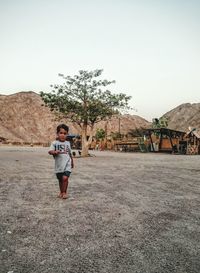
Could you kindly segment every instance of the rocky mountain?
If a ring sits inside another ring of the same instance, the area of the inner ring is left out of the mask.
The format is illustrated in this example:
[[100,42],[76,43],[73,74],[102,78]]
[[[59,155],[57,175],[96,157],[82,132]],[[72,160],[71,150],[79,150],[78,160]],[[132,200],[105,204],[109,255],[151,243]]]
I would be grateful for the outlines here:
[[3,137],[11,141],[26,142],[39,142],[45,137],[48,141],[53,133],[52,126],[53,120],[52,113],[46,107],[42,106],[42,102],[40,96],[33,92],[22,92],[11,95],[0,95],[0,137]]
[[194,104],[188,103],[184,103],[186,104],[182,104],[168,112],[163,116],[168,119],[168,126],[171,130],[172,129],[183,131],[188,131],[188,128],[189,126],[193,128],[200,129],[200,103],[192,103]]
[[[9,95],[0,95],[0,139],[6,139],[11,142],[23,142],[32,143],[30,142],[46,143],[52,141],[55,137],[55,130],[56,126],[60,123],[60,121],[56,121],[54,116],[48,107],[45,107],[41,98],[38,94],[31,92],[20,92],[15,94]],[[127,133],[129,130],[142,127],[146,127],[150,126],[150,123],[141,117],[134,115],[121,115],[123,116],[114,117],[107,122],[103,121],[97,124],[96,128],[107,128],[107,133],[116,132]],[[66,121],[70,128],[70,134],[74,134],[81,133],[76,130],[76,126],[69,121]]]

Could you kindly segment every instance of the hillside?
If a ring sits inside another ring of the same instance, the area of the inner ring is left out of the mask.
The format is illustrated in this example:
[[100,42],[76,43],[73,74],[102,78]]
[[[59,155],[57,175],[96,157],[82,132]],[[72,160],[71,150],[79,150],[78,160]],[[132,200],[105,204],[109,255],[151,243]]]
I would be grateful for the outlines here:
[[5,138],[11,141],[28,142],[34,141],[35,142],[40,142],[42,138],[50,139],[53,132],[52,127],[53,120],[52,113],[46,107],[42,106],[42,102],[40,96],[33,92],[21,92],[12,95],[4,96],[0,95],[0,136]]
[[199,129],[200,129],[200,103],[192,103],[194,104],[188,103],[184,103],[186,104],[182,104],[168,112],[164,115],[168,120],[168,127],[172,129],[183,131],[188,131],[188,126],[193,127]]
[[[59,122],[60,121],[55,121],[55,118],[51,111],[47,107],[43,106],[43,102],[40,96],[36,93],[29,91],[31,92],[21,92],[10,95],[0,95],[0,138],[4,138],[12,142],[38,142],[45,143],[51,141],[55,138],[55,129]],[[141,127],[145,127],[149,126],[149,122],[141,117],[134,115],[124,115],[119,117],[114,117],[108,121],[107,125],[107,129],[108,135],[111,131],[113,132],[117,132],[120,130],[121,133],[127,133],[129,130]],[[70,121],[66,121],[70,128],[70,133],[75,134],[79,133],[75,127]],[[103,121],[95,127],[105,129],[105,124],[107,124]]]

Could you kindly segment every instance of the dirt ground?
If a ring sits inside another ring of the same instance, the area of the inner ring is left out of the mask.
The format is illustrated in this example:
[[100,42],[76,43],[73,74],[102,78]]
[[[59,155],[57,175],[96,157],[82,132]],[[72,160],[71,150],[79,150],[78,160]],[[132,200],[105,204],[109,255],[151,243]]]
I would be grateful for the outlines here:
[[88,273],[92,272],[97,273],[166,273],[170,272],[183,273],[200,273],[200,156],[189,156],[154,154],[103,152],[91,152],[96,156],[88,158],[76,158],[74,171],[70,179],[69,194],[69,199],[63,200],[56,198],[58,191],[58,185],[53,172],[54,163],[52,157],[47,154],[47,148],[26,147],[8,147],[0,146],[0,153],[0,260],[0,272],[27,273]]

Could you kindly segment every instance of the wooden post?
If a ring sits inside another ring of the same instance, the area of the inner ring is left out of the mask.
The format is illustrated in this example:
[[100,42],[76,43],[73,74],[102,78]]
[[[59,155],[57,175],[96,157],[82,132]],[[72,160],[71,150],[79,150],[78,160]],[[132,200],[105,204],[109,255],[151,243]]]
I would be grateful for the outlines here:
[[162,145],[163,135],[162,128],[160,131],[160,134],[161,132],[159,145],[159,150],[161,150]]
[[171,136],[171,133],[169,129],[168,130],[169,136],[172,149],[172,153],[173,151],[173,144]]
[[154,153],[155,151],[153,144],[152,137],[151,136],[151,132],[150,130],[149,135],[151,143],[151,146],[153,150]]

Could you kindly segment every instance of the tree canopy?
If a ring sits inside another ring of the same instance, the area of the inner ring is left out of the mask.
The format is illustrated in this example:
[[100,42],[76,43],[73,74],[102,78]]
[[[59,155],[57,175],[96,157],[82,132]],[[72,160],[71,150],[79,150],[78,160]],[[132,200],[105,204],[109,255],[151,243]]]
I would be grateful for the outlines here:
[[80,125],[86,123],[89,125],[93,124],[107,117],[109,117],[121,109],[129,108],[128,103],[131,97],[126,95],[122,93],[116,94],[111,93],[111,91],[107,90],[102,90],[101,87],[105,87],[115,82],[116,81],[100,80],[95,79],[101,75],[103,70],[86,71],[80,70],[78,75],[73,76],[75,77],[67,76],[66,77],[62,74],[59,74],[60,78],[61,76],[65,82],[61,85],[57,84],[50,86],[54,88],[51,93],[47,93],[41,92],[41,95],[46,104],[53,110],[61,113]]
[[112,81],[97,79],[102,74],[103,70],[97,69],[93,71],[88,71],[80,70],[78,75],[70,76],[65,76],[62,74],[58,74],[64,80],[64,84],[56,84],[52,85],[52,92],[48,93],[42,92],[40,94],[46,105],[50,107],[54,112],[58,113],[74,122],[74,123],[78,124],[82,131],[82,137],[83,135],[87,136],[87,128],[89,125],[93,131],[94,124],[104,119],[109,118],[114,114],[116,114],[125,109],[130,109],[129,104],[131,97],[123,93],[115,94],[105,88],[116,81]]
[[152,121],[152,127],[155,128],[167,128],[168,126],[168,122],[167,118],[163,117],[158,118],[160,119],[156,118],[155,117]]
[[96,132],[95,136],[97,140],[102,140],[106,137],[106,133],[104,129],[100,128],[99,127],[96,131]]

